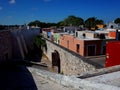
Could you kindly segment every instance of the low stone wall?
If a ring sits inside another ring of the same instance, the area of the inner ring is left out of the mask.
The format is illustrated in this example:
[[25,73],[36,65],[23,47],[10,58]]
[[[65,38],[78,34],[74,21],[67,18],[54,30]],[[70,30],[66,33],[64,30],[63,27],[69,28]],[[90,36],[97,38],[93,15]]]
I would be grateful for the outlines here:
[[91,71],[83,73],[80,75],[73,75],[74,77],[83,78],[81,79],[88,78],[101,75],[106,74],[107,74],[120,71],[120,65],[116,65],[116,66],[109,67],[95,70],[96,71]]
[[33,68],[29,68],[30,71],[35,73],[46,79],[53,81],[56,83],[58,83],[65,86],[70,87],[77,88],[75,89],[82,90],[120,90],[120,87],[109,85],[104,84],[100,83],[96,83],[94,82],[81,79],[75,77],[67,76],[62,75],[53,73],[46,71],[38,69]]
[[51,62],[52,60],[52,56],[51,58],[52,54],[50,53],[54,52],[54,50],[58,51],[59,55],[60,55],[60,59],[61,73],[65,74],[66,75],[78,75],[85,72],[98,69],[99,68],[101,68],[101,66],[96,64],[96,63],[86,60],[86,59],[78,54],[63,47],[57,44],[53,43],[48,40],[46,40],[47,46],[47,50],[46,54],[50,60]]

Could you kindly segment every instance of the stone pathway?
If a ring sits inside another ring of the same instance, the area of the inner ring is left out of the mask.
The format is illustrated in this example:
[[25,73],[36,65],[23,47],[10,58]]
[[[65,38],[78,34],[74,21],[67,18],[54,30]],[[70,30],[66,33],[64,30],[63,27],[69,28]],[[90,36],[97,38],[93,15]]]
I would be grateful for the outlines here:
[[44,78],[43,78],[35,73],[34,71],[30,72],[32,73],[34,79],[37,86],[38,90],[77,90],[70,87],[66,87],[58,84],[52,81],[48,80],[47,80]]

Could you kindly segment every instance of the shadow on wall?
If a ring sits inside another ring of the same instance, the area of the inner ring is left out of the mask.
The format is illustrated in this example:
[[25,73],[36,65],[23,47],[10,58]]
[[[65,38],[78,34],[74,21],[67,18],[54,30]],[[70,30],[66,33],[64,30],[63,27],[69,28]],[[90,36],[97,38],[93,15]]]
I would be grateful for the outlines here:
[[[29,62],[24,61],[26,53],[28,52],[26,51],[25,50],[25,49],[29,50],[27,46],[27,44],[30,44],[26,42],[27,39],[25,38],[23,34],[22,33],[21,35],[22,31],[13,31],[11,32],[13,39],[12,37],[13,41],[12,45],[13,49],[12,48],[13,52],[11,50],[12,55],[13,53],[13,58],[10,59],[12,60],[7,61],[9,60],[3,61],[5,62],[0,62],[0,90],[38,90],[35,83],[31,73],[28,70],[26,66],[31,66]],[[35,35],[37,34],[37,33],[33,35],[33,36],[31,36],[31,40],[32,42],[32,37]],[[25,40],[25,42],[23,42],[23,40],[24,38]],[[24,44],[25,45],[26,45],[27,48],[25,48]],[[23,35],[23,39],[21,36]],[[27,30],[26,33],[27,35]],[[6,45],[8,45],[7,43]],[[29,39],[29,36],[28,37]]]
[[[24,35],[22,34],[20,33],[23,31],[14,31],[10,33],[10,35],[12,34],[13,43],[9,43],[11,44],[9,45],[13,44],[12,45],[11,49],[12,48],[11,52],[13,55],[13,59],[12,57],[9,61],[8,58],[9,60],[8,55],[9,54],[5,54],[5,60],[1,62],[0,63],[0,90],[37,90],[37,88],[33,78],[31,74],[26,67],[26,66],[30,66],[33,65],[28,62],[24,61],[24,57],[27,52],[27,51],[24,50],[29,48],[25,48],[24,44],[25,45],[30,43],[23,42],[23,39],[25,39]],[[7,43],[1,43],[2,46],[8,46],[9,44]],[[1,39],[5,41],[6,42],[8,42],[3,38]],[[4,37],[7,38],[9,41],[9,37]],[[10,48],[9,46],[7,49]],[[37,34],[36,32],[35,36]],[[21,36],[23,35],[23,38]],[[12,42],[11,40],[10,42]],[[13,49],[13,53],[12,51]]]
[[[20,30],[12,31],[11,34],[12,32],[13,42],[13,59],[24,59],[22,60],[26,59],[35,60],[35,61],[39,59],[38,57],[38,53],[39,55],[43,52],[41,50],[39,51],[37,50],[33,43],[34,39],[35,36],[40,34],[38,28],[36,31],[35,29],[33,30],[31,29],[29,30],[25,29],[27,30]],[[36,57],[38,58],[35,58]]]
[[43,50],[40,48],[36,48],[38,47],[34,44],[32,49],[28,51],[28,54],[27,54],[25,59],[31,61],[37,62],[41,62],[41,59],[43,54]]

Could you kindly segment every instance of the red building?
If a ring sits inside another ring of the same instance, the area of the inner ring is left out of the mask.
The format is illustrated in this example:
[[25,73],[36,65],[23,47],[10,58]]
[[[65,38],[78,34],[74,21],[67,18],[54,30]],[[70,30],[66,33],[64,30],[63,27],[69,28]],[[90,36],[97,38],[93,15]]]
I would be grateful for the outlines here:
[[120,65],[120,57],[119,59],[120,51],[120,30],[117,30],[116,34],[113,35],[116,35],[116,41],[112,42],[108,42],[106,46],[106,62],[105,66],[108,67],[118,65]]
[[108,67],[116,65],[120,65],[120,57],[119,59],[120,51],[120,41],[117,41],[113,42],[109,42],[107,43],[106,54],[106,67]]

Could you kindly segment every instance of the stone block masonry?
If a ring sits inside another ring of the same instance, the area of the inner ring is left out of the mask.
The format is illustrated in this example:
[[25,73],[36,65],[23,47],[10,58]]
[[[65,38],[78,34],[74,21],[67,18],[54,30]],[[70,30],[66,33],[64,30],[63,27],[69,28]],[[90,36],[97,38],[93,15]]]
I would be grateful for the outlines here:
[[82,73],[88,72],[89,71],[93,71],[99,68],[101,68],[101,66],[96,64],[97,63],[95,63],[91,61],[86,60],[85,58],[76,53],[74,53],[74,52],[67,49],[63,47],[48,40],[46,40],[47,46],[47,52],[45,52],[48,57],[52,63],[52,51],[53,53],[55,49],[59,54],[60,58],[60,72],[65,75],[78,75]]

